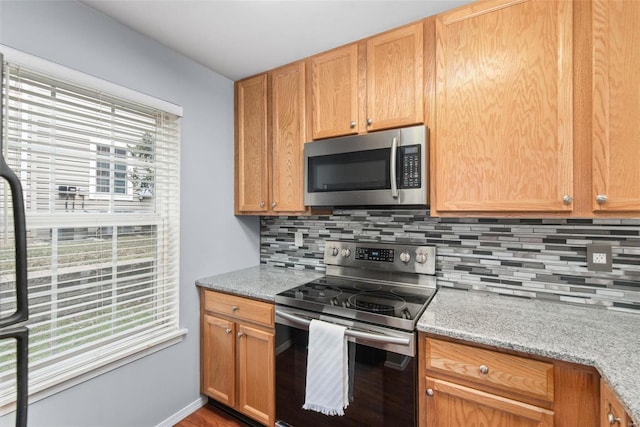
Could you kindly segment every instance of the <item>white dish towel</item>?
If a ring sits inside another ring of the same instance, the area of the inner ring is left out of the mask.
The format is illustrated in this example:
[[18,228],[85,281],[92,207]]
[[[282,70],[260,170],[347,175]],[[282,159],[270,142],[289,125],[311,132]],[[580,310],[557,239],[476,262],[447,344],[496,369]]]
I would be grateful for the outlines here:
[[305,401],[302,409],[313,410],[328,415],[338,415],[342,416],[349,403],[348,394],[348,353],[345,333],[346,327],[312,319],[309,328],[309,339],[307,361],[306,390]]

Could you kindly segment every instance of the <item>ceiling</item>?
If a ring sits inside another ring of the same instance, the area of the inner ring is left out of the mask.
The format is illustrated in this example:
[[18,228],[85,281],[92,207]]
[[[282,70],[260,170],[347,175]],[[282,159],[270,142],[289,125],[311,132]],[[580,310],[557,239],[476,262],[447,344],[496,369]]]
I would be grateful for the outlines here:
[[234,81],[399,26],[470,2],[470,0],[227,0],[80,0],[86,5],[143,34]]

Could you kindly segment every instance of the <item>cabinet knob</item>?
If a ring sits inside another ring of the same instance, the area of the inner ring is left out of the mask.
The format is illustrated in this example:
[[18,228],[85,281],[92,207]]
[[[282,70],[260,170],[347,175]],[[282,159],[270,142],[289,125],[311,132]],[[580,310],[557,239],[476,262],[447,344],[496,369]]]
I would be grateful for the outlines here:
[[272,202],[271,207],[272,209],[276,207],[276,202]]
[[480,373],[487,375],[489,371],[489,368],[485,365],[481,365],[479,368]]
[[434,393],[433,389],[429,388],[426,390],[426,394],[429,396],[433,396],[434,394]]
[[261,202],[260,205],[261,208],[264,208],[265,206],[265,202]]
[[351,121],[350,124],[350,128],[353,129],[356,127],[356,123],[355,121]]
[[231,312],[237,312],[239,308],[237,307],[239,306],[234,306],[236,305],[232,306],[231,310],[233,311]]
[[599,204],[603,204],[607,202],[608,201],[608,197],[605,195],[597,195],[596,198],[596,202]]
[[237,335],[238,338],[240,338],[244,336],[244,334],[242,332],[238,332]]
[[368,126],[372,124],[372,120],[371,118],[367,118],[367,124]]
[[568,205],[572,203],[573,199],[570,195],[565,195],[562,200],[565,205]]
[[617,423],[619,424],[621,420],[620,418],[616,417],[615,417],[613,413],[609,412],[607,415],[607,420],[611,426]]
[[225,332],[228,336],[231,332],[231,329],[230,328],[226,328],[225,331]]

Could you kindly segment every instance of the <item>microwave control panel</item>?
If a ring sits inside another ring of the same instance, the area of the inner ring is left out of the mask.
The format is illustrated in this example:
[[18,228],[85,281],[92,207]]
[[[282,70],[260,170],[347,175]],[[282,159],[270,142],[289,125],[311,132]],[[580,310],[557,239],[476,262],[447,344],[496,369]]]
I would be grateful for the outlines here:
[[420,188],[421,186],[421,149],[420,145],[410,145],[412,146],[399,147],[400,155],[401,172],[400,181],[398,187],[401,188]]

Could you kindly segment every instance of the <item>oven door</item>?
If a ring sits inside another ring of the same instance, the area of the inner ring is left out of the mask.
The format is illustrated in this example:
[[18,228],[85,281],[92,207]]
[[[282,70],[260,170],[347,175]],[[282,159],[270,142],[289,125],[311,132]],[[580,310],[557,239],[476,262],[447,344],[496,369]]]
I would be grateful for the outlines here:
[[[361,426],[374,427],[391,426],[408,427],[416,425],[417,361],[415,357],[415,334],[370,325],[278,306],[276,312],[276,425],[300,427],[313,426]],[[304,409],[308,338],[308,325],[312,317],[347,326],[349,357],[349,393],[350,403],[343,416],[328,416]]]

